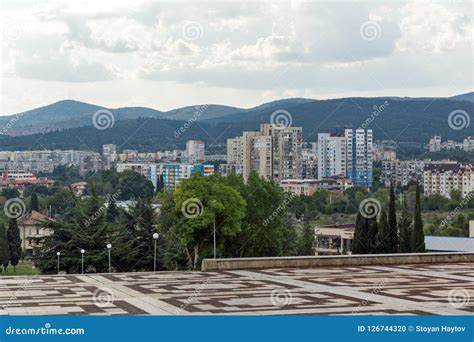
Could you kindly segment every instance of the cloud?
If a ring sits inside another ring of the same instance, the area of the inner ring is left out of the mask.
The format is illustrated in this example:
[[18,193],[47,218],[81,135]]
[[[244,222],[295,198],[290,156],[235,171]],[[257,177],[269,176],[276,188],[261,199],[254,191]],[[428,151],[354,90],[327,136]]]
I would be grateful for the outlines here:
[[[5,39],[1,74],[21,80],[59,81],[67,84],[113,80],[136,85],[130,91],[139,96],[151,82],[171,82],[182,89],[209,88],[223,88],[241,91],[251,90],[269,94],[352,93],[356,91],[389,91],[409,86],[422,91],[431,87],[464,88],[473,82],[468,78],[472,73],[472,8],[469,1],[441,2],[321,2],[239,2],[198,4],[191,2],[167,3],[148,0],[84,1],[45,0],[31,3],[5,2],[4,13],[9,19],[13,39]],[[202,103],[210,102],[204,97]]]

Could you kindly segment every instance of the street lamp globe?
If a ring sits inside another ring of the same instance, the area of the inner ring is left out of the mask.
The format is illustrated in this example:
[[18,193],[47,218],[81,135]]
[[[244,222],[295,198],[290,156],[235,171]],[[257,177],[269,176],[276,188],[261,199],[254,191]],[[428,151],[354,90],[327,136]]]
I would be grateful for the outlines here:
[[58,255],[56,256],[60,256],[61,253],[59,252],[55,253]]
[[109,249],[111,249],[112,246],[109,242],[109,245],[108,243],[106,247]]
[[83,250],[82,248],[80,252],[82,253],[80,254],[82,254],[86,253],[85,252],[84,248]]
[[153,236],[153,237],[156,241],[159,237],[159,234],[158,233],[154,233]]

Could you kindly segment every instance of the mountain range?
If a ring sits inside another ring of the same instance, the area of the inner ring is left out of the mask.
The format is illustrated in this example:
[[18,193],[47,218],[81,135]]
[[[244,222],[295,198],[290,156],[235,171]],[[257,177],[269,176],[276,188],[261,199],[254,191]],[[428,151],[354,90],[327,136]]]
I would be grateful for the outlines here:
[[[306,141],[317,141],[317,133],[325,131],[337,126],[348,126],[356,128],[364,125],[373,129],[375,140],[394,140],[400,143],[426,143],[431,135],[440,135],[445,139],[460,140],[465,137],[474,135],[474,124],[459,130],[452,129],[448,123],[448,116],[453,111],[462,110],[470,114],[474,112],[474,92],[446,98],[410,98],[404,97],[344,98],[325,100],[297,98],[278,100],[247,109],[214,104],[185,107],[168,111],[161,111],[144,107],[127,107],[114,109],[72,100],[65,100],[17,114],[0,117],[0,150],[12,149],[73,148],[86,147],[99,150],[102,143],[115,143],[123,148],[136,148],[146,150],[168,147],[182,147],[187,139],[201,139],[210,144],[223,144],[227,138],[240,134],[243,130],[257,130],[261,122],[269,122],[271,114],[278,110],[288,111],[293,126],[303,127],[303,136]],[[93,127],[93,114],[102,109],[112,112],[114,125],[104,130],[98,130]]]

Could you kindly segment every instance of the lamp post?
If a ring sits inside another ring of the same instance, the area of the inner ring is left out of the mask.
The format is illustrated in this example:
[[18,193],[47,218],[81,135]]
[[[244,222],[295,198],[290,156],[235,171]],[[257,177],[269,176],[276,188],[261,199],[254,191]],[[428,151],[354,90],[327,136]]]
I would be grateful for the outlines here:
[[112,246],[110,243],[106,246],[108,250],[109,268],[109,273],[111,273],[111,250]]
[[215,210],[216,204],[216,200],[211,200],[211,206],[213,210],[213,249],[213,254],[215,260],[216,258],[217,253],[216,242],[216,208]]
[[57,272],[59,276],[59,271],[60,255],[62,253],[58,252],[56,253],[57,255]]
[[81,249],[81,273],[84,274],[84,256],[85,250],[83,249]]
[[156,264],[157,248],[157,239],[159,238],[159,234],[158,233],[154,233],[153,235],[154,243],[154,266],[153,271],[156,272]]
[[216,259],[216,219],[215,214],[214,212],[213,229],[213,243],[214,255],[214,259]]

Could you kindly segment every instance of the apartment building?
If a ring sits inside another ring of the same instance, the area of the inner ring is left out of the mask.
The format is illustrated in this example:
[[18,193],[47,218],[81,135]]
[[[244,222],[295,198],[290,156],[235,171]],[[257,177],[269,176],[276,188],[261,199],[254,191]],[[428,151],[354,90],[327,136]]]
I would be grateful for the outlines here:
[[455,164],[458,162],[449,160],[435,161],[429,159],[421,160],[413,159],[411,160],[402,160],[386,161],[382,162],[382,166],[380,178],[381,182],[387,187],[391,184],[398,187],[405,187],[412,181],[418,181],[423,185],[423,179],[424,169],[426,165],[435,164]]
[[116,172],[123,172],[126,170],[130,170],[140,174],[147,179],[151,181],[156,191],[158,185],[157,178],[157,164],[153,163],[141,162],[137,162],[133,163],[118,163],[116,166]]
[[50,187],[54,185],[54,181],[50,180],[46,178],[37,178],[33,173],[24,171],[19,171],[5,170],[1,172],[0,185],[0,190],[9,189],[15,189],[22,193],[27,186],[32,185],[36,185],[41,186]]
[[433,136],[429,141],[429,152],[436,152],[441,151],[441,136]]
[[280,181],[280,187],[286,192],[293,193],[297,195],[301,195],[310,196],[319,190],[339,191],[343,191],[351,187],[352,187],[352,181],[348,178],[336,176],[334,177],[328,178],[320,180],[316,179],[289,179]]
[[467,152],[469,152],[474,151],[474,137],[469,136],[463,140],[463,150]]
[[302,178],[302,131],[301,127],[276,127],[270,124],[262,124],[259,132],[243,132],[242,136],[227,140],[227,163],[230,165],[241,165],[242,174],[246,180],[251,172],[255,171],[262,177],[272,178],[276,180],[291,179],[298,179]]
[[117,163],[116,168],[117,172],[122,172],[126,170],[131,170],[142,175],[147,179],[151,181],[156,191],[160,186],[167,190],[172,190],[176,188],[180,181],[190,178],[192,174],[199,173],[205,177],[214,173],[214,165],[196,164],[172,163],[158,163],[136,162],[134,163]]
[[462,197],[466,197],[470,192],[474,191],[474,165],[472,164],[463,165],[456,163],[444,163],[440,164],[431,164],[425,165],[423,175],[424,195],[440,194],[449,199],[452,191],[456,190],[461,192]]
[[203,141],[199,140],[188,140],[186,143],[186,154],[188,158],[188,162],[191,163],[195,163],[204,162],[205,160],[205,144]]
[[318,133],[318,179],[321,179],[334,176],[350,177],[353,184],[371,188],[373,179],[372,171],[373,153],[373,138],[371,129],[359,129],[337,128],[330,133]]

